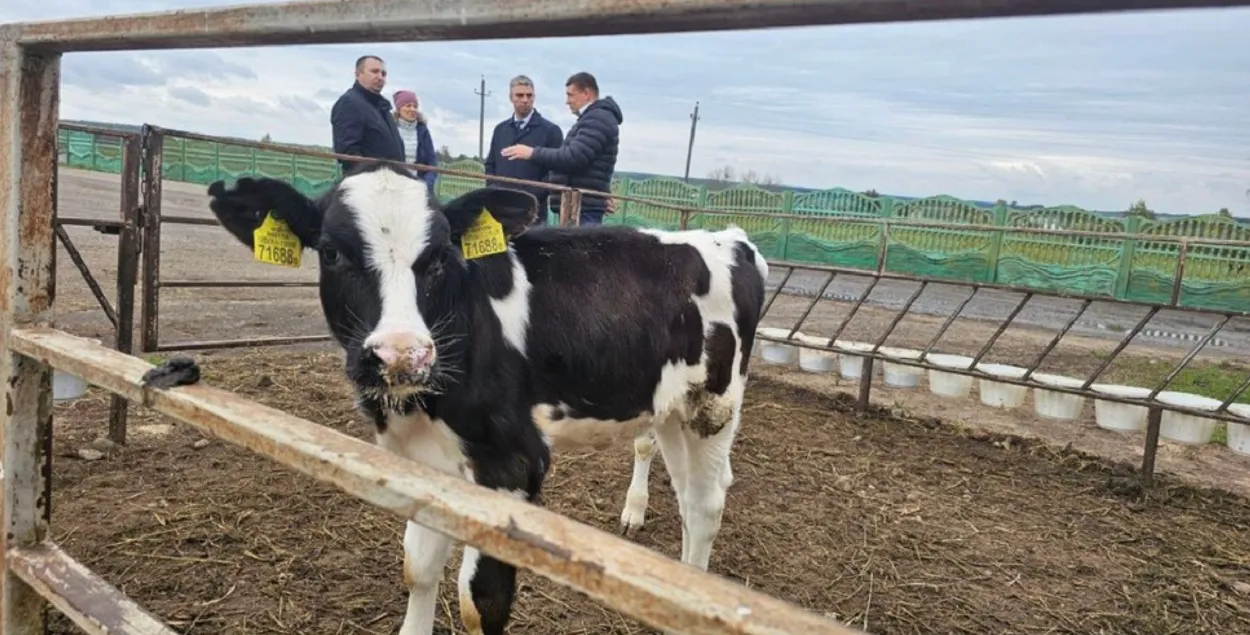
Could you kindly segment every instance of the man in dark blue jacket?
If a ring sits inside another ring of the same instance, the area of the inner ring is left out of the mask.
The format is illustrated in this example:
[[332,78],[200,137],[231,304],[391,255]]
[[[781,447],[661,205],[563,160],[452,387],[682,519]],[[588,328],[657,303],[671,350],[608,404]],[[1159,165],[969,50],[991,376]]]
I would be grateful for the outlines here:
[[[501,156],[513,160],[524,159],[550,170],[549,182],[577,188],[609,192],[619,148],[619,126],[624,120],[620,109],[611,96],[600,98],[596,79],[590,73],[580,72],[570,77],[566,84],[566,102],[578,118],[559,148],[533,147],[523,144],[514,145],[501,150]],[[601,224],[607,204],[607,198],[583,196],[579,224]],[[554,193],[550,198],[553,211],[558,212],[560,195]]]
[[[523,160],[501,160],[500,153],[504,148],[520,143],[527,143],[538,147],[559,148],[563,140],[563,133],[557,124],[546,119],[534,108],[535,90],[532,80],[524,75],[519,75],[510,81],[510,99],[514,107],[514,114],[496,125],[493,132],[490,147],[485,160],[485,174],[534,181],[546,181],[549,169],[531,161]],[[538,213],[535,221],[536,225],[546,224],[550,190],[532,186],[496,182],[499,186],[527,190],[538,199]]]
[[[391,112],[391,102],[380,94],[386,83],[385,62],[376,56],[366,55],[357,60],[355,70],[355,82],[335,103],[331,112],[333,147],[335,153],[348,154],[377,159],[404,161],[405,157],[403,141]],[[338,159],[344,174],[361,162]]]

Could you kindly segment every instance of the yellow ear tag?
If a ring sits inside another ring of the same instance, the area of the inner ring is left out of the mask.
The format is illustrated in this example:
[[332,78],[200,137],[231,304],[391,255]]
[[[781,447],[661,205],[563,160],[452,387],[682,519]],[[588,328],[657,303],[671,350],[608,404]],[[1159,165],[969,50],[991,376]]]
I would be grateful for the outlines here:
[[461,243],[463,254],[466,259],[473,259],[505,252],[507,248],[507,243],[502,226],[487,210],[482,209],[474,223],[462,234]]
[[270,264],[295,268],[300,267],[302,246],[298,238],[290,229],[285,221],[274,218],[271,209],[262,223],[254,232],[254,260]]

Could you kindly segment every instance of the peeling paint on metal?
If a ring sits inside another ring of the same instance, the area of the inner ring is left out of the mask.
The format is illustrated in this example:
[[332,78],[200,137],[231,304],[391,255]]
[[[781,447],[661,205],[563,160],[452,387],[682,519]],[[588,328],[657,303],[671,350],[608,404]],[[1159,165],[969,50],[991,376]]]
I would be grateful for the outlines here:
[[936,0],[922,3],[902,0],[564,0],[356,0],[352,2],[301,1],[272,5],[250,5],[19,24],[17,36],[21,43],[61,52],[256,46],[265,45],[366,43],[670,33],[803,26],[998,17],[1101,13],[1132,10],[1242,6],[1248,0]]

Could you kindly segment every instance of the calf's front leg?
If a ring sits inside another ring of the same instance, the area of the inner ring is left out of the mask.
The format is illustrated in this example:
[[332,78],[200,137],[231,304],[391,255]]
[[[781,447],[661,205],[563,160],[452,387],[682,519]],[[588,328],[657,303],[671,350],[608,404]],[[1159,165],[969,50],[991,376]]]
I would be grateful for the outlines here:
[[408,607],[398,635],[432,635],[439,588],[452,544],[451,538],[411,521],[407,521],[403,543],[404,551],[403,573],[404,581],[409,590]]
[[[460,619],[468,635],[504,635],[511,613],[515,598],[517,571],[515,566],[481,553],[472,545],[465,545],[458,581]],[[536,504],[549,457],[528,457],[509,460],[501,460],[501,464],[514,466],[530,464],[537,473],[530,475],[527,469],[497,471],[489,468],[475,475],[477,483],[508,495]]]

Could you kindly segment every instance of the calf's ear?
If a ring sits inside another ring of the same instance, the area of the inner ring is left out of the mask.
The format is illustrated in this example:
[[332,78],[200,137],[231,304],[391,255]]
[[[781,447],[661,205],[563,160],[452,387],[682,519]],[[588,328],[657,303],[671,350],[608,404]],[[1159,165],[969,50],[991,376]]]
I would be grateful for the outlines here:
[[322,212],[316,203],[285,182],[269,178],[256,179],[245,177],[237,180],[233,188],[226,188],[224,181],[216,181],[209,186],[210,208],[226,230],[249,248],[253,248],[253,233],[271,211],[276,219],[285,221],[304,248],[314,248],[320,236],[322,220]]
[[506,238],[510,239],[523,232],[537,215],[538,209],[537,199],[533,194],[521,190],[499,187],[487,187],[471,191],[447,203],[442,209],[449,223],[453,243],[459,241],[462,234],[477,220],[480,213],[485,210],[501,225]]

